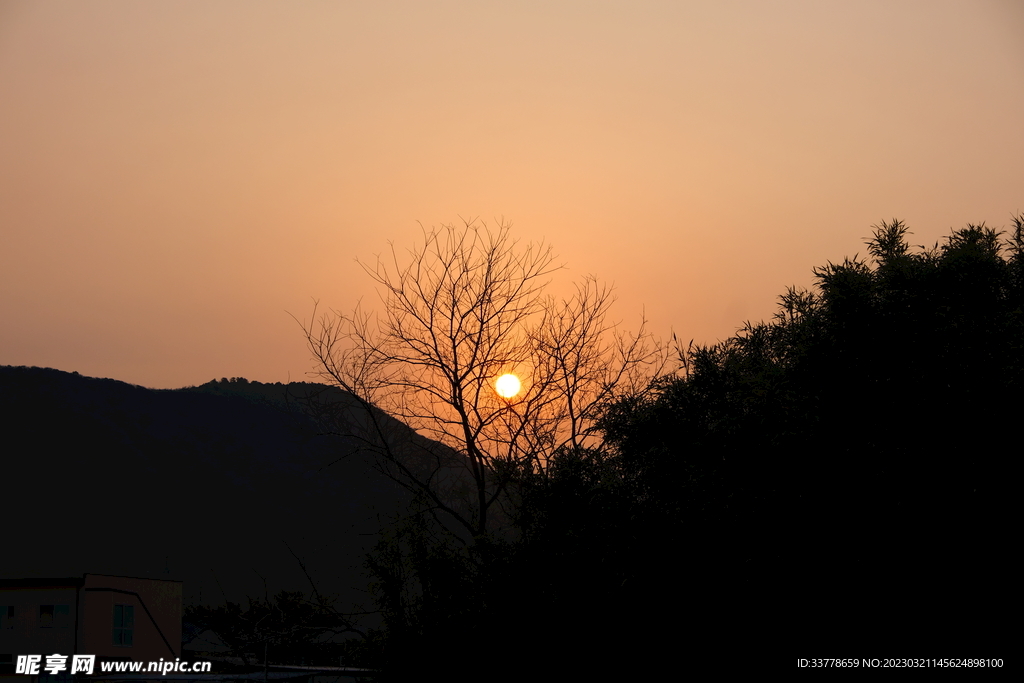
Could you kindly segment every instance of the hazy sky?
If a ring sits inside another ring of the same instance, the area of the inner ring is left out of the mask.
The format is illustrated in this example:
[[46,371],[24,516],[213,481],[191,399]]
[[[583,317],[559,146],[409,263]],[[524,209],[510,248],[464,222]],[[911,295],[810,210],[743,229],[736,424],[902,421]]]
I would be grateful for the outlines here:
[[644,308],[654,331],[709,343],[733,334],[745,319],[767,319],[787,285],[811,285],[811,267],[860,252],[873,224],[896,217],[908,222],[915,243],[930,244],[969,221],[1004,228],[1024,205],[1024,6],[1019,0],[661,2],[627,1],[189,2],[0,2],[0,364],[46,366],[155,387],[181,387],[231,375],[264,381],[302,380],[312,367],[301,331],[289,314],[308,318],[314,296],[324,305],[347,310],[374,290],[353,259],[414,242],[420,228],[478,216],[490,225],[504,216],[524,240],[547,239],[568,265],[563,281],[591,272],[618,287],[617,317],[632,326]]

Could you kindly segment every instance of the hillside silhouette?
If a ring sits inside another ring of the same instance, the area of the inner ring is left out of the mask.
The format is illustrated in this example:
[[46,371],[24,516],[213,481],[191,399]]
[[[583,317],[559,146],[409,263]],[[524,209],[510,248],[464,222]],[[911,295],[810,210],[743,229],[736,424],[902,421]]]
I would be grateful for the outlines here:
[[[0,366],[0,419],[4,436],[3,479],[5,483],[4,550],[0,564],[0,578],[74,575],[89,572],[184,579],[186,602],[211,604],[290,589],[310,593],[310,583],[299,564],[301,559],[321,593],[338,594],[347,605],[365,603],[364,555],[379,530],[408,502],[405,492],[373,468],[373,459],[354,439],[324,434],[326,425],[338,432],[338,418],[356,420],[365,413],[343,391],[312,383],[266,384],[235,378],[177,390],[152,390],[109,379],[97,379],[51,369]],[[396,440],[422,444],[426,441],[393,419],[380,415]]]

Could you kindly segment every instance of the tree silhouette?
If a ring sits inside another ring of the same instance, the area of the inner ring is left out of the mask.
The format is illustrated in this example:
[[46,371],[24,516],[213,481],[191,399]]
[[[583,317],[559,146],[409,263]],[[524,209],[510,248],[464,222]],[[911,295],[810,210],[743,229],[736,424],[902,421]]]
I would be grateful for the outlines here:
[[342,639],[352,635],[366,636],[344,617],[336,612],[329,602],[317,596],[307,599],[303,593],[283,591],[276,595],[254,600],[250,598],[245,609],[239,603],[227,602],[221,606],[189,606],[183,617],[195,627],[212,630],[228,648],[227,654],[237,658],[244,666],[274,664],[337,666],[340,660],[348,659],[359,641]]
[[[485,451],[486,492],[510,491],[501,521],[516,533],[500,537],[469,524],[476,537],[466,553],[426,514],[412,514],[385,535],[370,562],[385,623],[375,642],[397,678],[412,671],[400,667],[458,644],[462,675],[472,679],[495,670],[494,644],[529,640],[543,622],[542,644],[517,650],[504,669],[561,663],[565,672],[636,673],[684,646],[707,654],[804,644],[811,648],[869,645],[908,649],[964,647],[981,656],[999,656],[1007,633],[996,628],[1008,597],[1015,510],[1010,487],[1024,367],[1024,216],[1018,216],[1009,239],[982,225],[957,230],[931,248],[910,246],[907,227],[897,220],[879,225],[867,244],[869,254],[816,268],[813,290],[788,289],[772,321],[746,324],[737,335],[716,345],[679,348],[680,371],[626,391],[595,389],[575,433],[568,408],[553,412],[562,426],[533,434],[566,434],[562,439],[536,438],[529,458],[510,457],[509,425],[548,425],[524,419],[526,406],[510,411],[518,422],[494,420],[501,449]],[[564,357],[550,352],[562,329],[542,312],[543,330],[526,325],[530,359],[540,350],[555,358],[540,377],[569,377]],[[560,311],[593,310],[582,304],[566,304]]]
[[[381,469],[435,511],[445,514],[473,538],[488,534],[491,511],[508,493],[508,485],[523,472],[542,473],[558,450],[597,444],[594,422],[603,403],[639,391],[658,368],[658,348],[642,325],[637,335],[622,334],[607,320],[612,291],[590,276],[579,282],[574,296],[561,300],[543,295],[548,276],[558,269],[549,247],[533,244],[521,246],[511,237],[509,224],[500,224],[494,232],[469,220],[462,225],[424,231],[423,243],[402,256],[392,247],[390,256],[362,267],[380,287],[381,311],[372,315],[357,307],[353,314],[331,313],[303,327],[321,378],[355,395],[366,410],[359,438],[378,455]],[[378,407],[434,441],[420,441],[418,453],[396,452],[386,435],[387,427],[373,407]],[[495,380],[504,373],[514,373],[524,380],[520,394],[502,398],[495,389]],[[468,488],[471,495],[460,500],[457,491]]]
[[[717,345],[680,350],[684,374],[659,382],[654,396],[617,403],[601,425],[643,504],[644,527],[654,546],[656,538],[703,539],[695,549],[715,564],[714,585],[749,606],[783,590],[795,602],[770,605],[815,628],[813,637],[828,638],[828,623],[844,634],[906,642],[919,636],[965,643],[972,631],[994,637],[989,627],[1009,585],[1007,540],[1011,537],[1010,455],[1018,432],[1024,329],[1022,276],[1024,216],[1017,216],[1010,240],[981,224],[954,231],[940,246],[914,249],[907,243],[908,228],[897,220],[878,226],[868,243],[869,261],[855,258],[817,268],[815,290],[788,290],[773,321],[747,325],[734,337]],[[865,611],[837,619],[836,602],[819,598],[825,594],[860,606]],[[868,614],[890,614],[887,622],[869,619]]]
[[[540,525],[536,512],[560,486],[570,461],[588,462],[601,451],[602,437],[595,424],[607,403],[644,391],[665,362],[664,349],[641,327],[636,334],[621,333],[609,319],[612,291],[592,277],[582,278],[571,296],[560,299],[544,294],[549,277],[559,268],[548,246],[517,243],[506,223],[492,231],[472,221],[424,231],[422,243],[403,255],[392,247],[390,255],[362,268],[381,289],[378,312],[330,313],[302,326],[322,379],[353,394],[363,409],[361,420],[346,419],[347,436],[354,437],[377,456],[378,468],[414,495],[410,513],[385,530],[368,562],[374,596],[384,621],[383,630],[369,635],[388,671],[399,680],[420,670],[419,662],[458,643],[459,657],[444,666],[449,676],[459,667],[468,678],[480,678],[495,639],[517,637],[521,627],[552,609],[541,596],[559,598],[562,579],[534,562],[549,545],[551,527]],[[396,449],[385,414],[395,417],[424,436],[410,449]],[[520,393],[503,398],[494,387],[496,379],[509,372],[523,380]],[[517,655],[517,668],[536,660],[533,653]]]

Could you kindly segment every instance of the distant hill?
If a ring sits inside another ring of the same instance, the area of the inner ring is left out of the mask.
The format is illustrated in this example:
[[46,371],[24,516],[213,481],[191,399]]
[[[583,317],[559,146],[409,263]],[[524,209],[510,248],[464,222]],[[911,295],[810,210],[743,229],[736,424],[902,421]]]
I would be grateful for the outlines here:
[[[365,602],[362,558],[380,526],[407,501],[403,489],[373,469],[373,459],[350,438],[323,436],[315,416],[326,411],[358,419],[361,414],[352,396],[334,388],[312,383],[264,384],[237,378],[176,390],[153,390],[108,379],[91,378],[52,369],[0,366],[0,424],[3,436],[0,477],[3,502],[0,578],[78,575],[85,572],[173,578],[185,581],[186,603],[219,603],[225,595],[233,601],[285,589],[308,591],[310,585],[293,553],[301,559],[321,592],[337,594],[349,604]],[[384,418],[399,441],[427,442],[393,418]]]

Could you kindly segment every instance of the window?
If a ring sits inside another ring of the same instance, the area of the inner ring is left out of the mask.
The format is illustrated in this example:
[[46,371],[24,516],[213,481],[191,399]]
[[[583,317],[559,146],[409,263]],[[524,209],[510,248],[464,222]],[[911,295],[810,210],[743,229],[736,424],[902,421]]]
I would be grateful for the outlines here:
[[124,647],[131,647],[133,643],[134,617],[134,607],[130,605],[114,605],[113,612],[113,645]]
[[9,606],[0,606],[0,629],[14,629],[14,606],[7,605]]
[[42,628],[64,628],[70,626],[70,614],[69,605],[40,605],[39,612],[39,626]]

